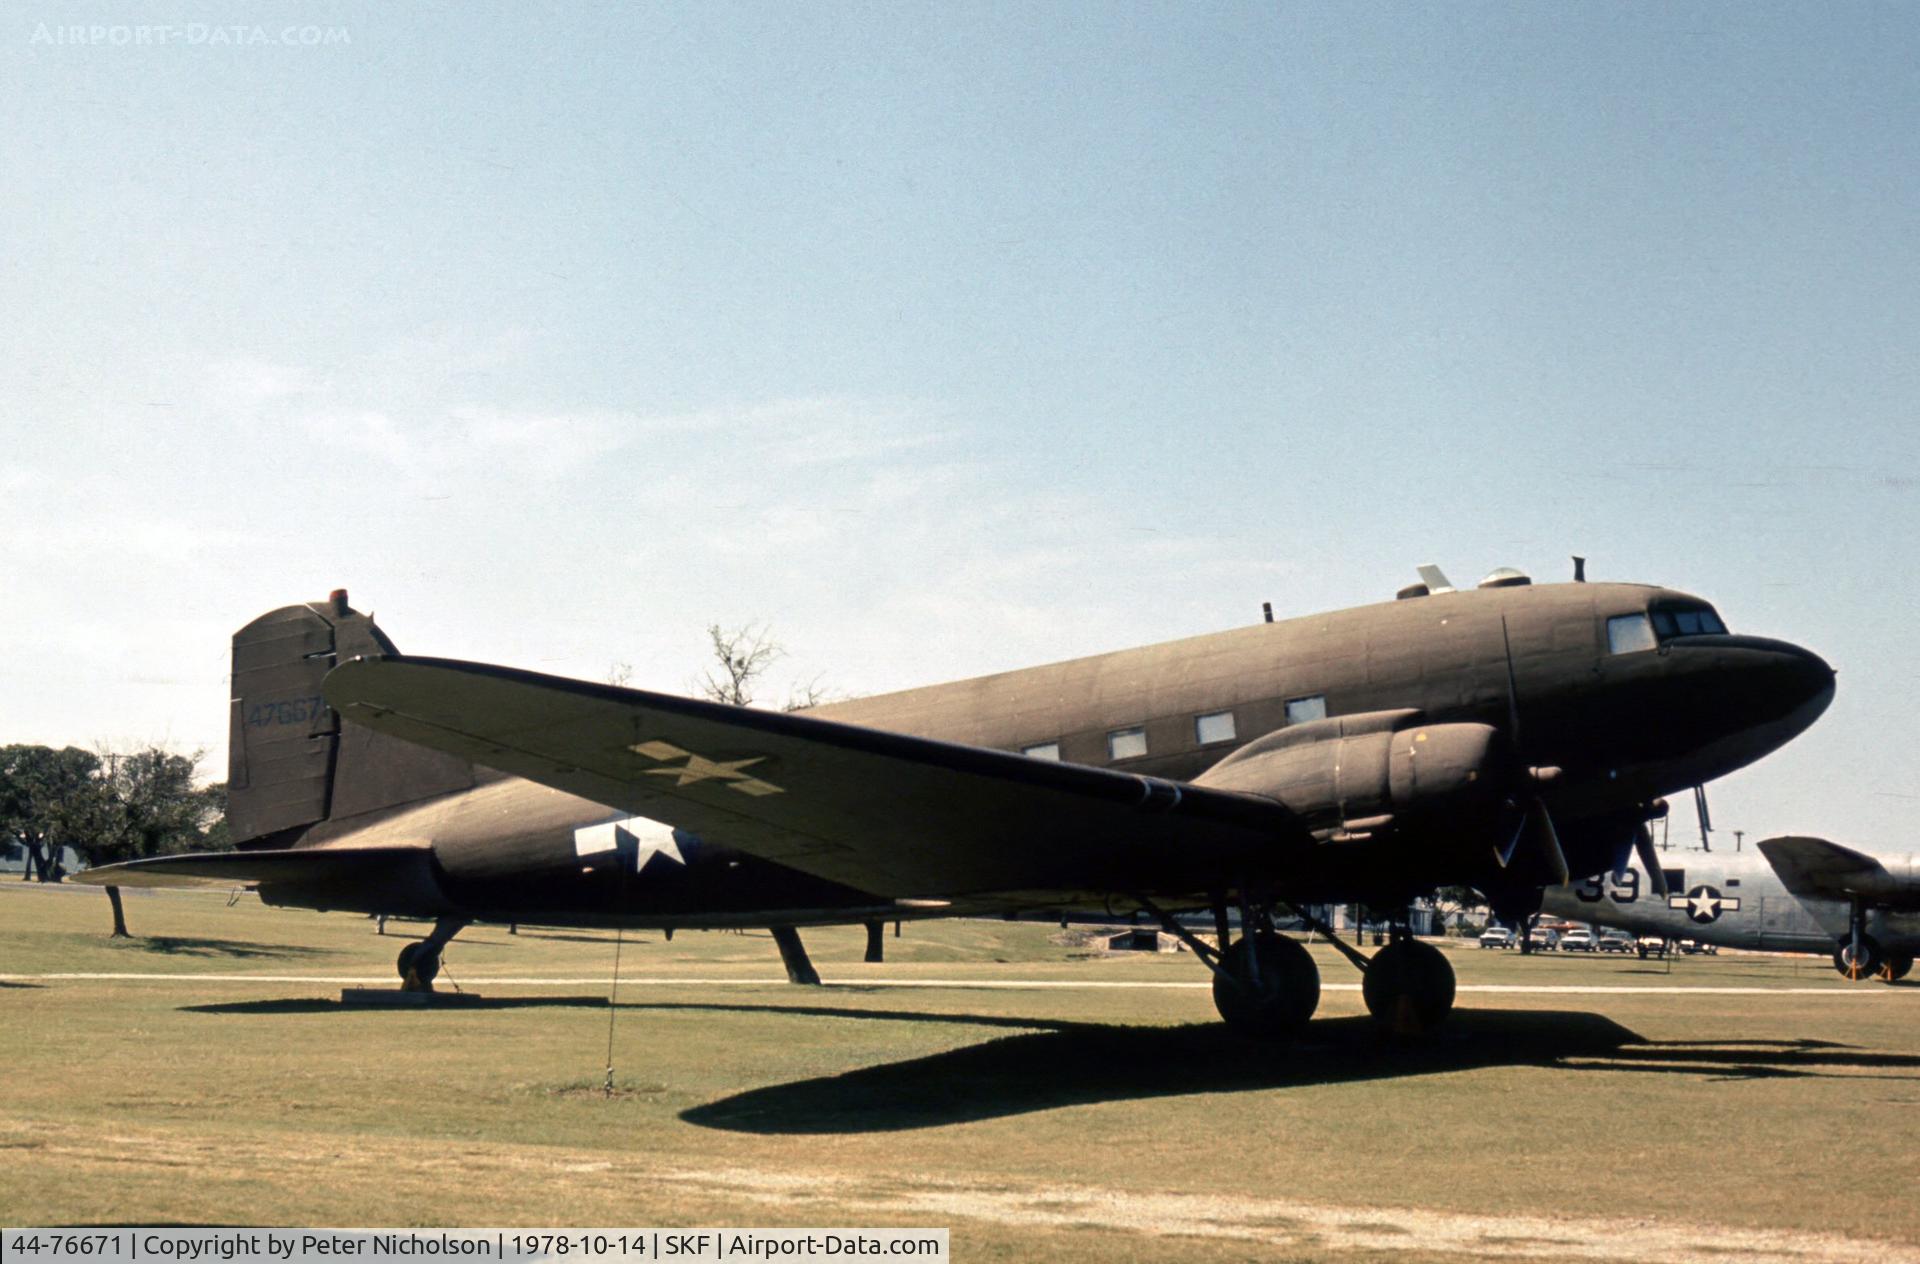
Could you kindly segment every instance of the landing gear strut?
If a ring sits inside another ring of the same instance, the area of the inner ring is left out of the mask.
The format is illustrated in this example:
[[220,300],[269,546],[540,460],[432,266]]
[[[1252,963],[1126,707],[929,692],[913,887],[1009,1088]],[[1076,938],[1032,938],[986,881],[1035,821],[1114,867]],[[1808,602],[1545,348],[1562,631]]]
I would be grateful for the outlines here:
[[1848,935],[1840,940],[1833,957],[1836,969],[1846,978],[1857,981],[1871,977],[1882,968],[1884,955],[1877,942],[1864,931],[1865,912],[1863,904],[1859,899],[1854,899],[1851,904]]
[[1311,1017],[1321,994],[1318,970],[1309,953],[1299,942],[1262,927],[1249,938],[1243,922],[1243,934],[1227,951],[1213,979],[1213,999],[1220,1016],[1235,1030],[1263,1037],[1290,1036]]
[[[1197,938],[1182,924],[1141,895],[1132,898],[1193,951],[1214,974],[1213,997],[1221,1017],[1235,1030],[1268,1038],[1290,1036],[1309,1019],[1319,1003],[1320,983],[1317,966],[1303,945],[1274,931],[1267,907],[1241,895],[1241,936],[1221,951]],[[1363,998],[1378,1025],[1396,1035],[1420,1035],[1440,1025],[1451,1011],[1457,991],[1452,967],[1440,951],[1414,939],[1404,916],[1392,923],[1391,941],[1370,959],[1340,939],[1327,924],[1296,905],[1295,914],[1363,972]],[[1224,895],[1215,894],[1213,910],[1220,944],[1228,944],[1230,928]]]
[[1243,890],[1240,908],[1241,936],[1229,945],[1229,925],[1224,894],[1215,894],[1213,909],[1220,948],[1203,942],[1178,921],[1141,896],[1134,897],[1138,904],[1191,949],[1214,974],[1213,995],[1217,1010],[1229,1026],[1238,1032],[1270,1039],[1291,1036],[1312,1016],[1320,996],[1320,976],[1309,952],[1299,943],[1274,931],[1267,908],[1250,900]]
[[404,991],[432,992],[433,982],[440,970],[442,951],[448,942],[468,924],[465,920],[442,918],[437,921],[433,930],[425,940],[409,943],[401,949],[396,963]]
[[1455,973],[1442,952],[1415,939],[1405,914],[1392,920],[1389,943],[1367,959],[1340,941],[1327,926],[1302,910],[1301,915],[1311,928],[1327,936],[1332,944],[1363,972],[1362,995],[1370,1014],[1382,1029],[1396,1036],[1419,1036],[1439,1026],[1450,1012],[1456,996]]

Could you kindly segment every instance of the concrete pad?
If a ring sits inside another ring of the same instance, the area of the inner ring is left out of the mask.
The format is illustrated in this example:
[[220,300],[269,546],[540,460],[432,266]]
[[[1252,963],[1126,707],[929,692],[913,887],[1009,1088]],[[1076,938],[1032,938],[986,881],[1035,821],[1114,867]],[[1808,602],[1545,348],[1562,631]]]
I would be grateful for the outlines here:
[[478,994],[464,992],[444,992],[410,991],[395,987],[386,989],[370,988],[344,988],[341,993],[342,1005],[388,1008],[415,1008],[456,1007],[477,1003],[482,999]]

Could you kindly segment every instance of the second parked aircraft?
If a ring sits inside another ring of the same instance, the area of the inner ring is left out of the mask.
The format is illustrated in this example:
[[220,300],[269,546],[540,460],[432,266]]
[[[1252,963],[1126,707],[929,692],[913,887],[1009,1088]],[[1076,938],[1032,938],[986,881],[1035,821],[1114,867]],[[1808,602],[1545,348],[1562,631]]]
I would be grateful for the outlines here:
[[1907,976],[1920,949],[1920,862],[1911,854],[1877,857],[1813,837],[1780,837],[1761,841],[1754,850],[1660,852],[1657,859],[1667,893],[1657,894],[1642,867],[1636,866],[1547,890],[1543,903],[1545,913],[1646,934],[1759,951],[1831,953],[1835,968],[1848,978],[1894,981]]

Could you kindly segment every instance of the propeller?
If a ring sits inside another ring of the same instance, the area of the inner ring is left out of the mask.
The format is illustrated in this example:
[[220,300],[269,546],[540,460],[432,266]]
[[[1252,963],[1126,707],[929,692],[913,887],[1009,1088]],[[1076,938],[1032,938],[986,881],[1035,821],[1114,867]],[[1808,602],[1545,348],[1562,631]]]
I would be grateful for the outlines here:
[[[1526,767],[1526,779],[1537,790],[1513,805],[1521,810],[1520,820],[1505,847],[1496,852],[1504,868],[1522,851],[1536,859],[1557,886],[1570,880],[1570,869],[1549,812],[1537,789],[1558,777],[1562,771],[1556,767]],[[1507,623],[1504,614],[1501,618],[1506,675],[1509,722],[1508,738],[1518,759],[1522,750],[1520,718],[1517,703],[1517,690]]]
[[1636,829],[1633,838],[1633,845],[1648,876],[1649,884],[1654,893],[1664,899],[1670,894],[1664,870],[1659,863],[1649,828],[1643,821]]

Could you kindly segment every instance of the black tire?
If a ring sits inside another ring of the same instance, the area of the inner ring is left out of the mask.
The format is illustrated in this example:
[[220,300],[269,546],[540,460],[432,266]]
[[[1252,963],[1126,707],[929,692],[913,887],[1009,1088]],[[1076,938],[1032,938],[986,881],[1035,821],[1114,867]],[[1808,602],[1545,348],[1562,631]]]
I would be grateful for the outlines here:
[[1376,1022],[1395,1035],[1421,1035],[1438,1027],[1450,1013],[1457,993],[1454,972],[1444,953],[1430,945],[1409,938],[1375,952],[1363,979],[1363,999]]
[[1214,974],[1213,997],[1222,1019],[1235,1031],[1270,1039],[1290,1037],[1309,1019],[1317,1007],[1320,994],[1319,972],[1309,952],[1298,942],[1268,931],[1256,935],[1260,981],[1258,989],[1244,979],[1248,942],[1244,937],[1227,948],[1222,965],[1226,975]]
[[1878,944],[1869,936],[1863,934],[1859,941],[1859,951],[1857,959],[1852,951],[1851,937],[1840,939],[1833,954],[1834,967],[1846,978],[1857,981],[1873,977],[1880,969],[1884,956]]
[[1880,981],[1891,983],[1907,977],[1912,968],[1915,959],[1911,954],[1895,953],[1887,956],[1878,969],[1876,976]]
[[437,976],[441,964],[439,952],[423,953],[427,946],[424,940],[406,944],[398,953],[397,964],[398,972],[403,982],[413,980],[424,986],[430,985]]

